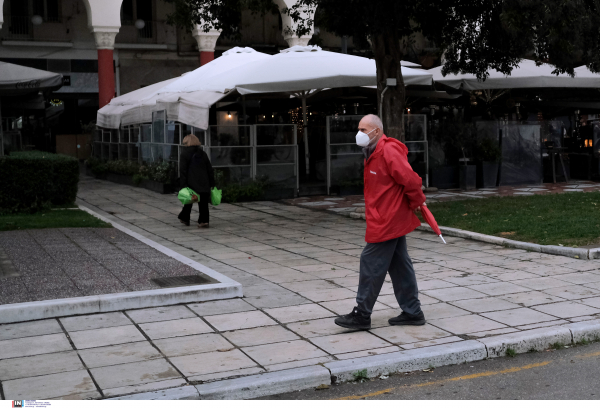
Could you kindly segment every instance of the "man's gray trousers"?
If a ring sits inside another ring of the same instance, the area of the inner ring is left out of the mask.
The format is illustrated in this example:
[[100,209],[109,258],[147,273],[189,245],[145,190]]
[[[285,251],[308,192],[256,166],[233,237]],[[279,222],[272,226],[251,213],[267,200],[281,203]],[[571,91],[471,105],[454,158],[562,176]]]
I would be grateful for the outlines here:
[[360,274],[358,291],[356,299],[359,311],[363,314],[371,314],[375,303],[383,285],[387,272],[389,271],[393,286],[395,296],[402,310],[411,315],[417,314],[421,311],[416,278],[412,263],[407,251],[406,236],[397,238],[379,243],[368,243],[361,254],[360,263]]

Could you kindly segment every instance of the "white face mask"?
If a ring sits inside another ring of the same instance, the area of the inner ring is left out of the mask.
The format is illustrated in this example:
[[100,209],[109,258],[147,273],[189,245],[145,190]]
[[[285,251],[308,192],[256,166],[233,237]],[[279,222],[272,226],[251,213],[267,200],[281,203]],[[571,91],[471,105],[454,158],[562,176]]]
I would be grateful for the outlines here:
[[358,146],[365,147],[369,145],[370,141],[369,134],[377,128],[373,128],[369,133],[365,133],[361,131],[358,132],[356,136],[356,143]]

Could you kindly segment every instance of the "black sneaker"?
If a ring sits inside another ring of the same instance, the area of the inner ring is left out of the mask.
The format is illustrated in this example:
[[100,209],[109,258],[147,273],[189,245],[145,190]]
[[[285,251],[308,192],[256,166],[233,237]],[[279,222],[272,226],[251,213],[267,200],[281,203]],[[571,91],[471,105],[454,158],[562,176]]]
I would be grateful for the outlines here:
[[409,314],[403,311],[399,316],[389,319],[388,322],[391,325],[413,325],[417,326],[424,325],[426,322],[424,314],[421,310],[418,314],[414,315]]
[[353,310],[350,314],[338,317],[334,320],[335,324],[342,327],[350,329],[363,330],[367,330],[371,329],[371,319],[369,315],[365,315],[360,312],[355,306]]

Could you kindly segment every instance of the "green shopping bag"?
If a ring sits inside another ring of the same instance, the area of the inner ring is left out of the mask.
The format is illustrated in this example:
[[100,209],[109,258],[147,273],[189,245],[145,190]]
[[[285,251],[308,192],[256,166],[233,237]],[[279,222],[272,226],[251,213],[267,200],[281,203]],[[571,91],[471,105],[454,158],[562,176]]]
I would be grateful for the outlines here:
[[215,187],[213,187],[211,191],[211,204],[215,206],[219,205],[221,203],[222,195],[222,190],[218,189]]
[[[192,189],[188,188],[184,188],[179,191],[178,195],[178,199],[185,205],[190,204],[197,201],[199,197],[197,193],[195,193]],[[192,196],[197,196],[196,201],[193,200]]]

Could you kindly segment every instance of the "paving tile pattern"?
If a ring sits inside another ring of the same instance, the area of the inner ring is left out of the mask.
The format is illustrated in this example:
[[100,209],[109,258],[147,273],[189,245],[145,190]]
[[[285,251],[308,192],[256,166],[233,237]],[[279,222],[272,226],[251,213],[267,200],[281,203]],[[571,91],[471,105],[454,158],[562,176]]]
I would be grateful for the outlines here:
[[[358,278],[359,256],[364,243],[364,222],[325,212],[272,202],[225,204],[211,209],[211,229],[183,227],[175,218],[180,208],[174,196],[83,178],[79,198],[121,219],[124,225],[149,238],[244,284],[245,298],[72,317],[0,326],[0,397],[5,399],[44,398],[101,398],[310,365],[331,361],[393,352],[585,320],[600,318],[600,261],[586,261],[511,249],[450,237],[445,247],[434,235],[423,232],[411,233],[407,240],[421,289],[420,298],[428,323],[420,327],[388,326],[387,319],[400,313],[390,281],[386,280],[372,317],[372,330],[364,332],[351,332],[333,324],[333,317],[352,310]],[[89,247],[97,258],[104,256],[101,249]],[[144,251],[144,260],[153,259],[152,251]]]
[[198,271],[173,259],[114,228],[86,228],[84,229],[48,229],[0,232],[0,304],[5,304],[134,291],[159,289],[159,286],[150,279],[178,276],[198,275]]

